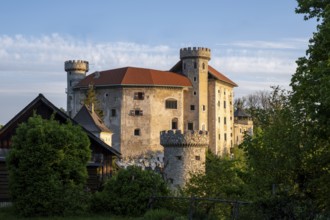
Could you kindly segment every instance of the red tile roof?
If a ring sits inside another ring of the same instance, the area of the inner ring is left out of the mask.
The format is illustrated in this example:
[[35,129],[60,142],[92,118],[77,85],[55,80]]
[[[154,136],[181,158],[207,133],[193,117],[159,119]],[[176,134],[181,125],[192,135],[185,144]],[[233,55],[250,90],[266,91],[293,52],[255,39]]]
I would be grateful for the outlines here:
[[235,87],[239,86],[234,82],[221,73],[219,72],[211,66],[209,64],[208,69],[209,73],[213,76],[219,80],[227,83]]
[[76,85],[76,88],[82,87],[86,87],[91,84],[98,86],[107,86],[126,85],[133,86],[137,85],[150,86],[165,86],[184,87],[188,87],[192,86],[190,80],[184,75],[172,72],[141,68],[133,67],[125,67],[121,68],[92,73],[82,80]]

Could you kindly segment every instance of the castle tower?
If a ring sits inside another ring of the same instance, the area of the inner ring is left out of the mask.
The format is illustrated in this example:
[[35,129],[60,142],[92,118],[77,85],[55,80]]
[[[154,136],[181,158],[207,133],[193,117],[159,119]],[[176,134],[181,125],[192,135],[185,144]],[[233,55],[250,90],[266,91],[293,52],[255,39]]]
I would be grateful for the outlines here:
[[186,111],[184,118],[185,124],[184,130],[208,130],[208,62],[211,58],[211,50],[207,48],[200,47],[196,47],[190,48],[182,48],[180,51],[180,58],[182,62],[182,70],[185,75],[190,79],[193,85],[192,89],[189,89],[185,94],[185,102],[184,104]]
[[88,72],[89,68],[89,64],[87,61],[79,60],[68,60],[70,61],[65,61],[64,68],[65,66],[65,70],[67,73],[67,87],[66,91],[67,95],[67,112],[70,117],[72,117],[75,115],[72,115],[80,109],[74,109],[75,107],[75,103],[79,100],[75,100],[78,98],[74,96],[74,94],[73,89],[75,85],[77,85],[80,81],[86,77],[86,73]]
[[167,131],[162,131],[160,135],[160,140],[161,144],[164,148],[164,170],[165,178],[173,189],[179,186],[184,186],[186,182],[190,179],[190,174],[192,173],[205,172],[206,149],[207,149],[209,142],[209,137],[207,131],[186,131],[183,133],[179,130],[174,131],[171,130]]

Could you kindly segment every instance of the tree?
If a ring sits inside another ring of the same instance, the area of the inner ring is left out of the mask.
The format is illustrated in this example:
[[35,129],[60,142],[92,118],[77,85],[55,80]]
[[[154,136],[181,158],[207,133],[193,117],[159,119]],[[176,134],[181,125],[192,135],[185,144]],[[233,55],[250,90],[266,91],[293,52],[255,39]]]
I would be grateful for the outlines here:
[[[206,173],[197,173],[193,174],[188,182],[183,189],[183,195],[190,196],[208,198],[214,198],[232,200],[245,200],[246,186],[242,178],[245,168],[244,157],[240,154],[239,149],[235,149],[235,159],[227,157],[220,157],[209,151],[206,158]],[[229,217],[231,213],[231,207],[227,204],[222,204],[210,203],[204,202],[199,205],[197,209],[200,215],[209,216],[215,216],[222,219],[222,218]]]
[[34,115],[16,129],[16,134],[12,139],[12,147],[7,158],[7,163],[9,171],[10,190],[14,206],[18,213],[24,216],[44,216],[70,214],[84,210],[87,205],[85,201],[86,197],[84,190],[87,177],[87,171],[86,166],[90,157],[89,140],[87,136],[80,127],[72,125],[71,123],[61,124],[53,119],[47,120],[41,118],[41,116]]
[[320,21],[317,30],[310,42],[306,57],[299,58],[297,62],[298,66],[296,72],[291,79],[292,93],[276,98],[273,106],[271,106],[271,111],[267,111],[262,114],[264,120],[255,132],[253,137],[247,137],[241,147],[245,150],[250,177],[249,184],[253,193],[256,211],[260,210],[265,219],[285,219],[327,219],[330,215],[330,200],[329,196],[330,192],[328,185],[330,178],[330,126],[330,115],[328,109],[330,109],[330,61],[330,2],[319,0],[298,0],[297,13],[306,13],[305,19],[316,18]]
[[149,201],[151,196],[162,196],[167,195],[168,191],[166,184],[159,174],[149,170],[143,170],[139,167],[131,166],[126,169],[119,170],[117,174],[106,182],[102,191],[95,194],[92,204],[92,209],[95,211],[104,211],[119,215],[140,216],[147,211]]
[[330,180],[330,137],[330,115],[329,111],[330,107],[330,52],[330,1],[312,0],[308,1],[304,0],[298,0],[298,7],[295,12],[305,14],[305,19],[316,18],[319,22],[317,27],[317,31],[310,40],[310,44],[305,56],[298,59],[297,64],[298,66],[296,72],[292,77],[291,84],[293,92],[292,99],[292,104],[295,109],[298,118],[300,118],[299,125],[301,134],[300,143],[301,147],[304,151],[304,163],[308,180],[306,187],[314,198],[314,204],[317,210],[323,213],[330,212],[330,197],[329,199],[330,190],[327,186]]
[[84,104],[94,111],[101,119],[103,116],[103,112],[101,108],[101,105],[98,99],[93,85],[91,85],[93,84],[89,85],[89,88],[87,92],[86,97],[84,101]]

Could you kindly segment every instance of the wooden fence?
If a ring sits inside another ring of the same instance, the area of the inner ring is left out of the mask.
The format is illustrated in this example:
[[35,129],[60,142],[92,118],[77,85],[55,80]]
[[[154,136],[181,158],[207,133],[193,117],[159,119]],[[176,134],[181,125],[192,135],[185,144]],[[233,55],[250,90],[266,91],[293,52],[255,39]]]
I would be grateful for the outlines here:
[[188,204],[188,208],[187,212],[188,218],[189,220],[193,220],[194,218],[194,214],[197,210],[197,203],[206,202],[215,204],[218,203],[227,204],[231,209],[231,217],[229,217],[233,220],[237,220],[239,216],[240,206],[245,205],[251,204],[251,202],[242,201],[234,200],[229,200],[217,198],[209,198],[193,197],[195,196],[189,197],[185,197],[165,196],[154,196],[150,198],[149,205],[148,205],[150,209],[152,209],[157,201],[172,200],[179,202],[177,201],[186,201]]

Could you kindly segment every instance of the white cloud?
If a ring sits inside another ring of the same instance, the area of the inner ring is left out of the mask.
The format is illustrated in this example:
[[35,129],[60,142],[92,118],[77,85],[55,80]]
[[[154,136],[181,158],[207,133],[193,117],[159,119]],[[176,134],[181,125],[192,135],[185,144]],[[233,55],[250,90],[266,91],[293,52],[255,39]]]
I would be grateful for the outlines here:
[[[78,40],[70,36],[54,34],[36,37],[31,37],[20,35],[12,36],[0,35],[0,85],[0,104],[11,100],[10,104],[1,104],[0,125],[9,120],[17,112],[13,111],[13,100],[21,101],[23,96],[31,100],[39,93],[43,93],[50,97],[54,97],[54,103],[60,107],[65,107],[66,99],[65,91],[66,83],[66,74],[64,70],[64,61],[74,59],[86,60],[90,62],[90,72],[128,66],[135,66],[165,70],[171,68],[179,59],[179,48],[174,48],[169,45],[155,45],[139,44],[131,42],[107,42],[99,43]],[[305,39],[288,39],[276,42],[256,41],[248,41],[234,42],[215,46],[212,50],[212,59],[210,64],[240,85],[236,90],[236,94],[244,95],[257,90],[269,89],[270,85],[288,85],[291,77],[295,70],[295,60],[304,54],[305,47],[308,47]]]
[[216,45],[220,46],[224,46],[233,48],[234,47],[242,48],[265,49],[281,49],[279,50],[288,49],[304,49],[308,42],[308,39],[302,38],[290,38],[286,39],[282,39],[277,41],[264,41],[260,40],[254,41],[240,41],[232,42],[224,44],[222,43]]

